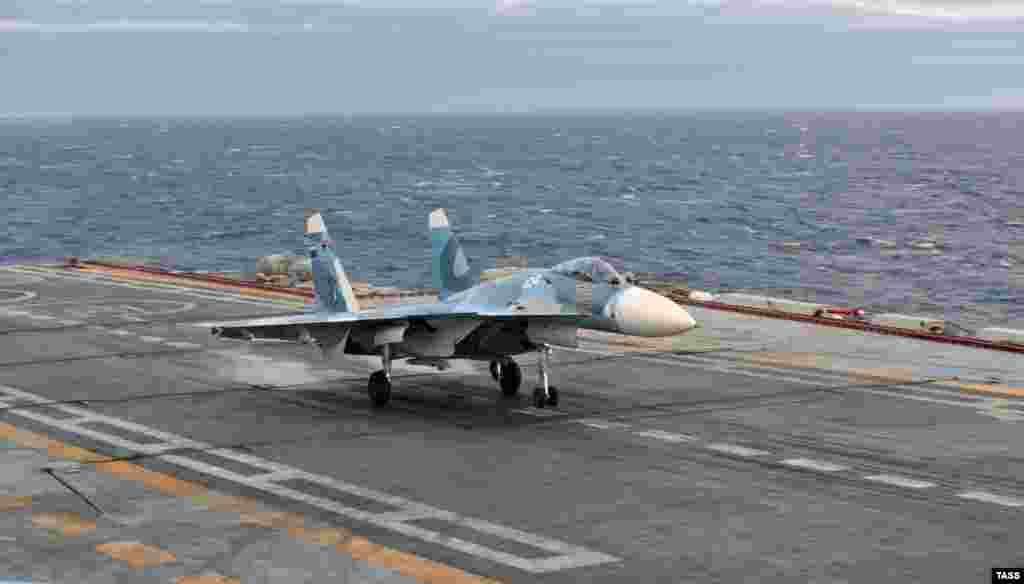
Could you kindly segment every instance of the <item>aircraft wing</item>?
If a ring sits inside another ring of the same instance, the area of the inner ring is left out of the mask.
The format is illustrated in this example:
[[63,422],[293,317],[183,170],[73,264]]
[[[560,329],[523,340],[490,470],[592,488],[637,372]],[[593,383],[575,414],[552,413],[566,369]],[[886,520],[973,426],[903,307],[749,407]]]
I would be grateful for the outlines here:
[[485,306],[454,306],[442,303],[435,304],[399,305],[361,312],[328,313],[320,312],[278,316],[245,320],[207,323],[214,335],[222,338],[250,340],[277,340],[309,343],[315,341],[319,344],[331,346],[344,341],[350,331],[362,328],[385,329],[395,326],[407,325],[410,320],[422,320],[432,323],[448,320],[475,320],[482,324],[486,322],[529,321],[538,322],[538,327],[574,327],[586,317],[572,313],[566,313]]
[[456,311],[445,305],[436,306],[427,304],[404,307],[398,306],[356,313],[352,312],[331,313],[317,312],[277,316],[245,320],[208,323],[215,335],[226,338],[300,340],[302,329],[347,328],[358,326],[386,325],[417,318],[446,319],[472,318],[478,316],[474,311]]

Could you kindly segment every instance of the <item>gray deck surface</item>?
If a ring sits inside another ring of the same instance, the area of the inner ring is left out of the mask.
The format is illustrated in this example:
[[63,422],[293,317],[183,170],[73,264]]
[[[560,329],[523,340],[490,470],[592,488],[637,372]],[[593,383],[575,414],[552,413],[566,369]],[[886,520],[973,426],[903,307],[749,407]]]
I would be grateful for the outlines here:
[[[79,276],[0,270],[0,289],[25,291],[0,306],[0,421],[113,457],[147,453],[134,464],[306,517],[310,524],[341,527],[384,546],[506,582],[983,582],[996,566],[1024,566],[1024,399],[963,392],[934,379],[956,376],[968,381],[998,376],[1005,385],[1022,382],[1021,356],[751,318],[693,309],[703,328],[688,338],[624,352],[606,336],[586,336],[578,350],[555,350],[553,380],[562,394],[560,407],[538,411],[528,405],[535,369],[532,355],[519,359],[526,375],[519,398],[503,398],[482,363],[460,363],[446,372],[396,364],[393,400],[387,408],[371,408],[364,386],[376,360],[350,357],[324,361],[308,347],[218,341],[195,322],[290,311],[265,299],[234,294],[146,288]],[[179,576],[216,572],[250,582],[412,582],[410,577],[219,514],[190,499],[166,495],[86,466],[65,478],[105,512],[101,516],[40,469],[58,457],[9,442],[0,452],[0,497],[32,497],[31,505],[4,511],[0,525],[0,578],[61,582],[168,582]],[[176,558],[140,570],[97,551],[102,542],[131,540],[170,551]],[[818,354],[819,372],[749,360],[760,353]],[[46,528],[46,517],[66,512],[97,523],[76,536]],[[849,370],[899,371],[900,380],[850,378]],[[47,409],[31,404],[46,400],[75,401]]]

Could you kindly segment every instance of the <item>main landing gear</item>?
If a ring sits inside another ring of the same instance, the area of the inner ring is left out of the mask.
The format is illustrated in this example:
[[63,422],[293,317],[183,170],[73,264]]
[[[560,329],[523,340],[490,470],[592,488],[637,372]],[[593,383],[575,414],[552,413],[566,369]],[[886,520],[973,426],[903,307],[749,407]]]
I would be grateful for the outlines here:
[[546,404],[553,407],[558,405],[558,390],[553,386],[549,385],[549,379],[548,372],[551,350],[550,345],[542,344],[538,351],[538,363],[539,381],[541,385],[534,390],[533,397],[534,406],[538,408],[544,408]]
[[[548,345],[543,345],[539,348],[538,355],[539,379],[540,386],[535,389],[533,395],[533,402],[536,408],[541,408],[548,406],[558,406],[558,389],[548,384],[548,372],[551,349]],[[520,367],[510,357],[502,360],[491,361],[489,368],[492,378],[499,382],[504,395],[513,397],[517,393],[522,380],[522,373]]]
[[391,391],[391,359],[390,346],[384,343],[381,347],[381,353],[382,369],[375,372],[370,376],[368,386],[368,392],[373,404],[379,406],[387,404],[390,399]]
[[502,361],[492,361],[489,367],[491,375],[494,380],[499,382],[503,395],[511,397],[517,394],[522,381],[522,373],[520,368],[516,362],[511,359],[506,359]]

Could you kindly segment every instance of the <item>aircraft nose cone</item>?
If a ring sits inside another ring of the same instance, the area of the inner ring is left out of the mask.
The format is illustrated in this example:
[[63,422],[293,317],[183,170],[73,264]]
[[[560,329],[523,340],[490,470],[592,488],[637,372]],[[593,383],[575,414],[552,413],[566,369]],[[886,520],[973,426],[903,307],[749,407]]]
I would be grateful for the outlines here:
[[686,310],[668,298],[639,287],[633,286],[622,291],[614,311],[615,320],[621,332],[633,335],[655,337],[670,336],[682,333],[695,327],[697,323]]

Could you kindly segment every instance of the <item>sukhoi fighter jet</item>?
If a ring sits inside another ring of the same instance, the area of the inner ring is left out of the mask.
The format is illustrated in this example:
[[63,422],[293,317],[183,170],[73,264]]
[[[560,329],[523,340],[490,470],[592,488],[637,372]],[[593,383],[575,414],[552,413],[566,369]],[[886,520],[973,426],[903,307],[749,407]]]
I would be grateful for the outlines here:
[[471,268],[442,208],[429,213],[433,284],[439,291],[439,302],[395,305],[361,311],[320,213],[311,213],[305,221],[305,238],[311,263],[315,300],[306,313],[212,324],[212,334],[220,338],[283,340],[315,345],[328,357],[340,350],[345,354],[380,356],[382,368],[369,377],[368,391],[373,404],[384,405],[390,400],[392,361],[399,359],[444,370],[452,359],[490,361],[490,372],[506,396],[516,395],[522,382],[522,370],[512,357],[530,352],[538,353],[539,382],[532,396],[535,407],[557,406],[558,390],[548,383],[551,345],[576,347],[579,327],[651,338],[678,335],[697,326],[687,310],[664,297],[630,283],[606,261],[597,257],[577,258],[546,269],[525,269],[495,280],[481,281]]

